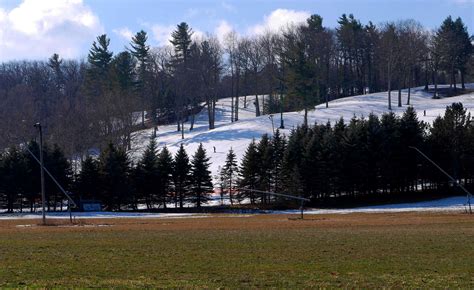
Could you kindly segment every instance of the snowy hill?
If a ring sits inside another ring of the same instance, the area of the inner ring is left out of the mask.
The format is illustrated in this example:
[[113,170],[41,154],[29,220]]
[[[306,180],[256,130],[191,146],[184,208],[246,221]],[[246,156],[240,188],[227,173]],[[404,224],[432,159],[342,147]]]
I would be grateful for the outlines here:
[[[232,147],[240,161],[248,145],[253,138],[258,139],[265,133],[272,135],[272,122],[267,114],[256,118],[254,104],[255,96],[248,96],[247,101],[247,108],[244,108],[244,97],[240,98],[239,115],[239,121],[231,123],[231,98],[219,100],[216,107],[216,129],[208,130],[208,120],[206,108],[196,116],[195,130],[189,131],[189,124],[185,125],[185,138],[181,140],[181,133],[176,131],[176,125],[161,126],[158,130],[156,140],[160,149],[165,145],[174,154],[182,142],[190,156],[194,153],[201,142],[211,159],[211,171],[213,175],[217,175],[219,166],[223,166],[228,150]],[[370,94],[350,97],[334,100],[329,103],[329,108],[325,108],[325,104],[320,105],[308,113],[308,121],[311,125],[316,122],[325,124],[328,120],[333,123],[337,121],[342,117],[348,122],[353,116],[366,117],[371,113],[378,115],[388,111],[387,106],[387,92]],[[411,104],[417,111],[419,119],[430,123],[438,116],[444,114],[445,108],[454,102],[461,102],[470,112],[474,112],[474,92],[465,95],[441,99],[433,99],[431,94],[424,91],[420,88],[414,88],[411,93]],[[131,153],[133,160],[137,161],[149,141],[153,130],[147,129],[136,133]],[[289,134],[291,129],[303,123],[303,111],[284,113],[285,129],[280,131],[284,134]],[[392,91],[392,111],[400,116],[406,109],[407,90],[402,90],[402,97],[403,107],[397,107],[397,91]],[[280,114],[273,115],[275,129],[279,127],[280,121]],[[468,88],[474,88],[474,84],[470,84]],[[215,145],[216,153],[212,150]]]

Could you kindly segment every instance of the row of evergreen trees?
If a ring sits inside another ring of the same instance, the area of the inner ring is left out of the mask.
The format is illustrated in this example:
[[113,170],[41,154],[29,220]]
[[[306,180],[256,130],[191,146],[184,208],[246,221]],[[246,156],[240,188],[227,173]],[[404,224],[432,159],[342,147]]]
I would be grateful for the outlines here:
[[302,126],[293,130],[288,139],[282,138],[278,131],[271,139],[265,134],[258,143],[254,141],[250,143],[239,167],[232,163],[234,153],[230,152],[225,166],[221,174],[221,187],[225,193],[233,193],[237,199],[249,198],[250,202],[268,203],[271,197],[249,191],[254,190],[277,192],[285,192],[315,200],[344,196],[354,197],[423,191],[441,191],[445,194],[452,189],[447,177],[441,173],[410,147],[414,146],[423,151],[460,182],[472,188],[474,177],[474,127],[466,110],[461,103],[454,103],[446,109],[445,117],[438,117],[431,126],[418,120],[415,110],[410,106],[400,118],[393,113],[383,114],[380,118],[372,114],[363,119],[354,118],[346,125],[342,119],[333,126],[329,123],[325,125]]
[[101,200],[107,209],[120,209],[126,207],[137,209],[138,204],[146,204],[148,210],[158,205],[164,208],[171,202],[177,207],[183,208],[185,204],[192,204],[199,208],[208,201],[213,190],[213,186],[209,166],[209,159],[201,143],[191,160],[182,144],[174,157],[166,147],[158,152],[155,140],[153,138],[136,166],[132,165],[125,151],[115,147],[111,144],[100,155],[97,160],[89,156],[82,164],[82,169],[76,180],[77,191],[83,199]]
[[[45,166],[64,188],[72,191],[72,197],[78,201],[100,201],[105,209],[111,210],[132,209],[138,209],[138,204],[145,204],[148,210],[159,205],[165,208],[170,203],[174,203],[175,207],[183,207],[191,204],[199,208],[208,201],[213,190],[211,174],[209,170],[209,159],[204,148],[200,145],[194,155],[190,159],[182,144],[174,157],[166,147],[158,152],[155,140],[151,140],[142,157],[136,165],[132,163],[125,151],[110,144],[101,153],[98,158],[88,157],[82,162],[81,171],[77,174],[73,174],[69,163],[60,148],[56,146],[51,150],[45,145],[44,152]],[[0,156],[0,207],[10,212],[16,209],[23,210],[24,206],[28,205],[30,211],[34,211],[40,200],[40,189],[39,166],[27,150],[23,150],[13,147]],[[50,178],[46,176],[46,195],[48,210],[62,209],[63,203],[65,198]],[[39,157],[39,148],[37,143],[33,141],[27,144],[32,154]]]
[[[15,209],[23,210],[24,206],[32,212],[38,204],[40,197],[40,168],[38,163],[31,154],[33,154],[38,157],[40,151],[38,143],[31,141],[26,148],[20,149],[12,147],[0,155],[0,208],[12,211]],[[61,148],[56,145],[51,148],[45,144],[43,151],[45,166],[58,182],[66,188],[70,188],[72,173],[70,162],[65,157]],[[63,195],[50,178],[45,179],[47,190],[48,210],[55,210],[62,207]]]
[[[229,198],[232,205],[245,199],[252,204],[258,203],[267,204],[275,201],[274,197],[252,191],[284,192],[317,200],[346,196],[354,197],[427,191],[450,191],[451,185],[446,177],[409,147],[414,146],[422,150],[443,168],[466,186],[471,188],[474,183],[474,130],[471,117],[461,103],[454,103],[446,109],[445,116],[437,118],[431,126],[418,120],[415,110],[410,106],[401,117],[391,113],[383,114],[380,118],[372,114],[363,119],[353,118],[347,123],[342,119],[332,126],[330,123],[296,127],[287,138],[277,130],[273,136],[263,135],[261,139],[250,143],[239,165],[235,152],[231,148],[220,171],[218,188],[223,197]],[[158,153],[156,142],[152,139],[139,161],[133,165],[125,151],[110,144],[97,158],[89,157],[82,162],[81,171],[76,175],[72,173],[70,165],[59,147],[44,147],[45,165],[61,184],[73,192],[77,200],[100,200],[106,209],[112,210],[127,209],[138,209],[138,205],[145,205],[149,209],[174,204],[175,208],[191,205],[200,207],[207,202],[214,191],[207,155],[201,144],[191,159],[182,144],[174,157],[165,146]],[[39,166],[26,150],[12,148],[0,157],[0,193],[1,207],[10,211],[28,206],[32,211],[39,200]],[[54,184],[47,178],[47,190],[48,210],[60,208],[64,198]],[[31,152],[38,157],[39,147],[34,141],[27,145]]]

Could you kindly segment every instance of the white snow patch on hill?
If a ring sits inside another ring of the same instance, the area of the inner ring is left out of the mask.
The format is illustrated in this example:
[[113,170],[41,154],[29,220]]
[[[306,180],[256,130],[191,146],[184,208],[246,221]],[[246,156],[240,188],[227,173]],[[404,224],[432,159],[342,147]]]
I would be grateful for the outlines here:
[[[189,123],[185,124],[185,138],[181,140],[181,132],[177,132],[176,125],[159,126],[156,140],[160,149],[165,145],[174,154],[182,142],[189,155],[193,155],[201,142],[210,158],[211,164],[210,170],[215,177],[218,173],[218,168],[224,164],[228,149],[233,148],[240,162],[248,145],[254,137],[257,141],[265,133],[272,135],[273,130],[271,120],[267,114],[256,118],[254,104],[255,96],[247,96],[247,108],[244,108],[244,98],[240,97],[239,116],[239,121],[231,123],[231,98],[218,100],[216,108],[216,128],[208,131],[207,107],[197,115],[194,130],[189,131]],[[316,123],[337,122],[342,116],[347,122],[353,117],[366,117],[371,113],[378,115],[387,112],[387,92],[369,94],[344,98],[329,102],[329,108],[325,108],[325,104],[318,105],[315,109],[308,114],[308,122],[312,124]],[[445,108],[455,102],[461,102],[470,112],[474,112],[474,92],[465,95],[441,99],[433,99],[431,94],[424,91],[419,87],[411,90],[411,104],[417,111],[419,119],[431,123],[438,116],[444,114]],[[138,161],[152,134],[152,129],[136,132],[131,154],[133,161]],[[288,135],[292,129],[303,123],[304,111],[284,113],[284,119],[285,129],[281,130],[282,133]],[[406,103],[408,90],[402,90],[402,97],[403,107],[397,107],[397,91],[392,91],[392,111],[400,116],[407,108]],[[280,115],[276,113],[273,117],[275,129],[279,127],[280,121]],[[468,84],[467,88],[474,88],[474,84]],[[259,96],[260,103],[264,96]],[[217,148],[215,154],[213,147]]]

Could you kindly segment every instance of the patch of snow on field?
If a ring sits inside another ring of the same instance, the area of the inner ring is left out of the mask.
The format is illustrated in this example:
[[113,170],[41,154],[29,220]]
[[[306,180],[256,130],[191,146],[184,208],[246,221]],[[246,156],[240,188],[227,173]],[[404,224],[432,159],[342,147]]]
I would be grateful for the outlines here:
[[[144,213],[122,212],[72,212],[73,217],[80,219],[93,219],[116,218],[192,218],[205,217],[208,216],[203,214],[183,213]],[[13,213],[9,214],[5,213],[0,215],[0,220],[23,219],[41,219],[41,212],[37,213]],[[47,219],[69,219],[69,212],[49,212],[45,215]]]
[[[435,200],[411,203],[392,204],[345,209],[306,209],[303,213],[312,215],[323,214],[340,214],[363,213],[390,213],[413,212],[465,212],[467,208],[466,205],[466,195]],[[73,212],[73,216],[78,219],[97,219],[120,218],[211,218],[216,215],[208,214],[184,213],[149,213],[117,212]],[[0,220],[29,219],[41,219],[41,213],[12,213],[10,214],[4,213],[0,215]],[[69,213],[65,212],[51,212],[46,215],[48,219],[69,219]],[[268,214],[299,214],[300,210],[286,210],[282,211],[261,211],[261,213]],[[240,214],[233,212],[231,217],[248,217],[259,212],[255,212],[251,214],[247,212]]]
[[[411,212],[448,212],[453,211],[464,212],[466,209],[466,203],[467,201],[466,196],[459,196],[455,197],[452,197],[435,200],[411,203],[405,203],[381,205],[355,208],[349,209],[309,209],[304,211],[305,214],[338,214],[361,213],[388,213]],[[280,213],[284,214],[293,213],[299,213],[298,209],[297,210],[284,211],[272,212],[273,213]]]

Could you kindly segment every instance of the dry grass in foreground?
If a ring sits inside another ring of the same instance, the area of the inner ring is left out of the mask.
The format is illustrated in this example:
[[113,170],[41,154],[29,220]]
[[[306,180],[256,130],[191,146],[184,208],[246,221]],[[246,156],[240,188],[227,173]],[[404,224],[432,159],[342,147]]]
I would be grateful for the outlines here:
[[84,220],[75,226],[68,226],[66,221],[53,220],[54,226],[37,226],[38,221],[28,220],[0,221],[0,286],[73,287],[95,286],[104,287],[144,287],[148,286],[169,287],[309,287],[317,286],[353,287],[455,287],[474,288],[474,242],[474,216],[463,214],[429,213],[399,213],[395,214],[358,214],[307,216],[307,220],[289,220],[289,216],[279,215],[238,216],[228,215],[214,215],[198,218],[154,219],[118,219]]

